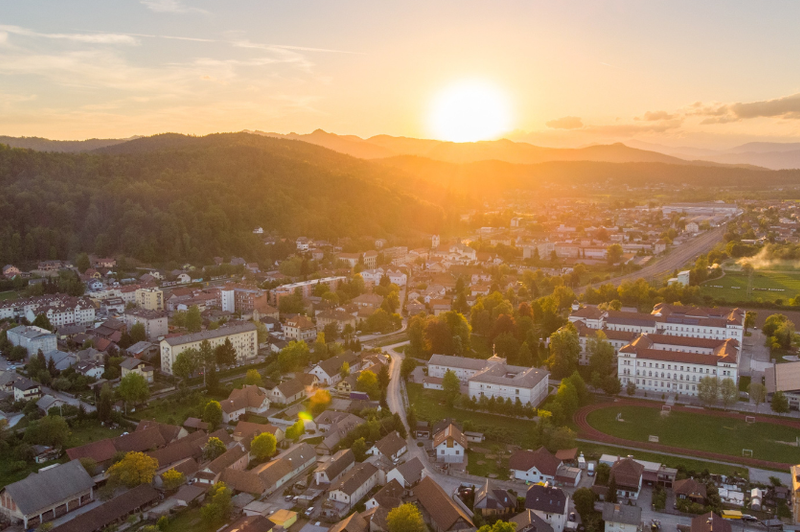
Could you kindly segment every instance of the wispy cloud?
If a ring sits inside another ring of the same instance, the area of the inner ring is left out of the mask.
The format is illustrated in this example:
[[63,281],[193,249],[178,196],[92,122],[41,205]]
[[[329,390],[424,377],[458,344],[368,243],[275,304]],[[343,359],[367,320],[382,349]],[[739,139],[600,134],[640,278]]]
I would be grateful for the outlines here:
[[140,0],[140,3],[144,5],[153,12],[162,13],[185,13],[194,12],[208,14],[208,11],[200,8],[189,6],[178,0]]
[[583,123],[581,117],[568,116],[546,122],[546,126],[550,128],[557,129],[578,129],[583,127]]
[[[18,35],[28,37],[71,41],[75,42],[97,44],[119,44],[134,45],[138,44],[138,40],[134,37],[128,34],[102,33],[42,33],[18,26],[4,25],[0,25],[0,42],[6,39],[8,34]],[[2,37],[5,33],[5,39]]]

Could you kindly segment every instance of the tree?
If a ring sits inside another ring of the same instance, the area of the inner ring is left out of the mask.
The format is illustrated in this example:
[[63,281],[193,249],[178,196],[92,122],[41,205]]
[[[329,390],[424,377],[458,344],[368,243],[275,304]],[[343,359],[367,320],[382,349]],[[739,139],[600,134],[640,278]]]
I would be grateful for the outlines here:
[[400,372],[402,378],[407,381],[409,376],[414,370],[417,367],[418,363],[416,359],[409,357],[405,357],[402,362]]
[[206,499],[208,501],[201,509],[202,523],[214,525],[215,530],[217,525],[224,523],[229,517],[232,506],[231,502],[232,494],[232,490],[226,486],[224,482],[218,482],[209,489]]
[[198,370],[199,353],[195,348],[190,348],[179,353],[176,358],[172,368],[173,374],[185,382],[188,378]]
[[122,484],[130,488],[143,484],[150,484],[154,477],[159,464],[157,460],[141,452],[127,452],[122,459],[110,467],[107,472],[110,480],[113,484]]
[[607,490],[607,494],[604,501],[614,503],[618,502],[617,485],[614,475],[611,475],[609,481]]
[[340,370],[340,375],[343,379],[347,378],[350,374],[350,366],[348,362],[343,362],[343,363]]
[[161,476],[165,490],[170,491],[176,489],[185,482],[185,475],[172,468],[163,473]]
[[590,356],[589,361],[590,374],[597,372],[601,377],[605,377],[615,372],[617,368],[616,359],[616,353],[612,344],[608,341],[604,331],[598,331],[595,338],[590,338],[587,342],[587,350]]
[[97,411],[98,419],[102,422],[106,422],[111,420],[113,409],[113,391],[108,383],[105,383],[101,389],[97,405]]
[[412,503],[405,503],[390,510],[386,518],[388,532],[427,532],[427,528],[420,512],[416,505]]
[[146,341],[147,337],[145,327],[143,323],[135,323],[131,328],[129,332],[130,338],[132,343],[136,343],[142,341]]
[[301,420],[299,420],[285,430],[285,438],[297,441],[305,432],[305,423]]
[[629,379],[627,384],[626,387],[626,393],[630,396],[634,395],[636,391],[636,386],[635,382],[631,379]]
[[356,381],[356,389],[359,391],[366,392],[371,399],[375,400],[379,398],[381,394],[381,392],[377,377],[372,371],[366,370],[360,372]]
[[460,394],[460,388],[461,384],[459,379],[455,373],[451,370],[447,370],[442,380],[442,385],[448,405],[452,407],[456,400]]
[[748,388],[749,394],[751,399],[756,405],[756,413],[760,404],[764,402],[766,398],[766,386],[758,382],[751,382]]
[[287,346],[282,349],[278,356],[278,364],[282,373],[288,373],[305,367],[310,362],[310,351],[308,345],[303,341],[291,341]]
[[41,314],[37,315],[32,324],[33,325],[53,332],[53,327],[46,314]]
[[225,453],[227,449],[225,445],[219,438],[215,437],[210,437],[207,442],[203,449],[203,455],[204,459],[209,460],[213,460]]
[[573,499],[576,509],[581,516],[588,515],[594,511],[594,505],[596,498],[596,496],[592,490],[588,488],[580,488],[574,492]]
[[236,351],[232,343],[229,338],[226,338],[224,342],[215,348],[214,353],[216,363],[220,365],[232,365],[236,363]]
[[776,391],[773,395],[771,405],[773,411],[780,414],[784,413],[788,413],[790,409],[789,406],[788,400],[785,395],[782,391]]
[[698,393],[698,397],[703,404],[710,405],[714,404],[718,401],[720,390],[720,383],[716,377],[712,376],[708,376],[700,379],[697,386]]
[[720,384],[720,388],[719,392],[721,400],[724,406],[728,407],[734,404],[738,399],[739,391],[735,382],[730,378],[724,378]]
[[762,331],[765,336],[768,337],[774,336],[779,327],[790,320],[784,314],[773,314],[766,318],[764,325],[762,327]]
[[261,374],[255,369],[249,369],[246,374],[244,382],[245,385],[252,385],[263,386],[263,380]]
[[568,376],[578,369],[578,358],[581,350],[577,331],[571,323],[554,332],[550,337],[550,357],[548,361],[554,379],[560,379]]
[[310,396],[310,410],[313,416],[315,417],[323,412],[331,404],[331,395],[329,391],[324,389],[318,389]]
[[203,421],[209,424],[209,431],[212,432],[222,423],[223,418],[221,406],[218,401],[212,400],[206,404],[203,415]]
[[607,259],[609,264],[612,265],[618,263],[622,259],[624,252],[622,246],[619,244],[611,244],[607,249]]
[[275,436],[270,433],[267,432],[260,434],[253,439],[251,445],[251,452],[258,461],[263,462],[274,454],[276,450],[277,442]]
[[746,333],[748,329],[755,327],[757,315],[756,311],[746,311],[744,325]]
[[81,253],[76,256],[75,265],[79,272],[83,273],[91,267],[90,260],[87,253]]
[[200,310],[197,305],[192,305],[186,313],[186,327],[189,332],[200,332],[202,327],[202,318]]
[[390,377],[388,366],[387,364],[382,364],[377,376],[380,389],[385,390],[389,387]]
[[417,421],[416,411],[414,407],[410,405],[407,411],[407,416],[406,420],[409,428],[413,436],[413,434],[417,427],[418,419]]
[[364,437],[359,437],[361,438],[356,439],[350,447],[354,454],[354,457],[357,462],[361,462],[365,460],[367,456],[367,447],[366,442]]
[[516,528],[516,524],[514,523],[500,520],[496,520],[493,524],[486,524],[478,528],[478,532],[515,532]]
[[30,424],[25,432],[25,439],[28,443],[56,447],[62,447],[66,442],[71,434],[67,422],[60,416],[47,415],[41,419],[34,421]]
[[131,403],[135,405],[145,402],[150,397],[150,391],[146,379],[138,373],[130,372],[121,379],[117,389],[118,394],[127,405]]

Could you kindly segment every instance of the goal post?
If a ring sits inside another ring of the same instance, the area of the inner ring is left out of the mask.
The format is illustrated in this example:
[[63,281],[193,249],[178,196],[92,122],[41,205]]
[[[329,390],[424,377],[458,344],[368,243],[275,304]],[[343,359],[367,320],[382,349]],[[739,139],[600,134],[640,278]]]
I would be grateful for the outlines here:
[[671,412],[671,405],[662,405],[661,409],[663,413],[664,412]]
[[747,449],[743,448],[742,451],[742,456],[744,457],[748,457],[752,458],[753,456],[753,450],[751,449]]
[[755,416],[746,416],[745,419],[746,423],[751,424],[755,423],[756,420]]

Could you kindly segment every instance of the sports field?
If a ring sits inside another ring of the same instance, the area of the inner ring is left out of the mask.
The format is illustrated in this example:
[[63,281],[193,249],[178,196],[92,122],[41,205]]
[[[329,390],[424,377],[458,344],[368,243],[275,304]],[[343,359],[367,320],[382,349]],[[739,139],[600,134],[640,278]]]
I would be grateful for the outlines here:
[[[800,463],[800,447],[796,446],[800,431],[795,427],[762,422],[748,424],[744,420],[689,412],[672,412],[665,417],[658,408],[619,405],[594,410],[588,413],[586,421],[591,427],[603,433],[636,442],[648,442],[650,436],[657,436],[660,444],[691,450],[709,451],[741,458],[743,449],[751,449],[755,459],[786,463]],[[619,413],[623,421],[616,421]]]
[[701,285],[701,294],[710,296],[716,299],[722,299],[730,301],[774,301],[780,298],[785,305],[791,299],[800,294],[800,272],[755,272],[750,283],[750,290],[748,294],[748,275],[737,272],[728,271],[724,277],[708,281]]

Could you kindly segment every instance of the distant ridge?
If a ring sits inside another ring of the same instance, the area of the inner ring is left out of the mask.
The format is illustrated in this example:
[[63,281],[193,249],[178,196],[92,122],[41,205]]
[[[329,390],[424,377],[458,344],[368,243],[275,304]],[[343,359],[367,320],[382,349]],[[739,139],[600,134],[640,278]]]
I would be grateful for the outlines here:
[[59,140],[54,140],[38,137],[22,137],[0,136],[0,144],[5,144],[11,147],[43,151],[69,153],[86,152],[110,146],[127,142],[139,137],[133,137],[126,139],[103,139],[69,140],[65,141]]

